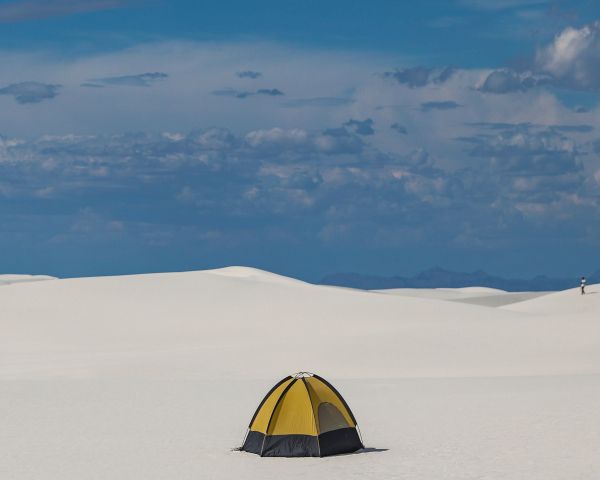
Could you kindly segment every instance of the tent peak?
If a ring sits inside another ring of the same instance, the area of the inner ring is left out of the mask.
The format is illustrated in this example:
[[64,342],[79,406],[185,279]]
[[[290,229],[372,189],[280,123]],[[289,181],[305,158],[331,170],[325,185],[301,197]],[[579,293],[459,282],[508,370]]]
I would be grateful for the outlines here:
[[292,377],[296,379],[301,378],[312,377],[315,375],[313,374],[314,373],[301,371],[302,372],[298,372],[292,375]]

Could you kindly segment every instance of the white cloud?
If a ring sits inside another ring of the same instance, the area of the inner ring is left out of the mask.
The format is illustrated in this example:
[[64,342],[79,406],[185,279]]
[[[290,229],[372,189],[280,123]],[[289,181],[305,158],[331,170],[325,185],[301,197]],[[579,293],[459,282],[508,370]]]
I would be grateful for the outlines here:
[[480,91],[488,93],[504,94],[518,92],[523,92],[533,88],[545,85],[550,84],[552,80],[550,76],[545,76],[535,75],[528,71],[524,72],[516,72],[509,69],[495,70],[488,75],[485,80],[479,88]]
[[248,144],[253,147],[274,146],[286,148],[304,147],[309,139],[309,135],[307,131],[298,128],[294,129],[286,130],[279,128],[274,128],[267,130],[258,130],[250,132],[245,137]]
[[245,135],[245,140],[249,146],[264,152],[277,153],[284,151],[293,151],[305,153],[322,153],[327,154],[350,153],[358,153],[362,150],[363,142],[358,136],[342,128],[329,130],[322,132],[310,132],[306,130],[297,128],[292,129],[272,128],[273,129],[252,131]]
[[537,51],[535,61],[536,68],[540,71],[553,75],[561,84],[571,88],[600,91],[600,22],[596,22],[577,29],[570,26],[557,35],[551,44]]

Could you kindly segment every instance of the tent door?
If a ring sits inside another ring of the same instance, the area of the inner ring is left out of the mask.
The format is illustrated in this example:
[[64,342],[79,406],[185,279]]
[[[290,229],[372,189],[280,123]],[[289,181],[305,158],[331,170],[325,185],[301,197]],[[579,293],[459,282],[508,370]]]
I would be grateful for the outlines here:
[[326,432],[350,427],[343,415],[333,404],[326,402],[320,404],[318,408],[319,426],[319,435]]

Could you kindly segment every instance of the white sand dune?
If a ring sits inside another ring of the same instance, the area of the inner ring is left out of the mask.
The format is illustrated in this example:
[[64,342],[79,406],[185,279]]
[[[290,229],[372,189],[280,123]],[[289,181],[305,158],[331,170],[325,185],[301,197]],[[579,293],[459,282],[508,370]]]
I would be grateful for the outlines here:
[[486,287],[464,287],[462,288],[404,288],[373,290],[375,292],[404,296],[411,296],[447,300],[456,300],[479,297],[504,296],[510,293],[503,290]]
[[[317,286],[254,269],[234,267],[212,271],[61,280],[8,285],[0,289],[0,408],[3,432],[0,436],[0,470],[3,478],[17,479],[314,478],[481,478],[532,479],[597,478],[600,462],[597,447],[600,443],[600,296],[596,285],[585,298],[570,290],[495,308],[415,295],[390,294]],[[246,426],[260,399],[277,379],[298,370],[312,370],[332,380],[353,408],[370,451],[325,459],[263,459],[250,454],[229,451],[240,443]],[[452,294],[471,297],[505,295],[485,289]]]
[[465,287],[463,288],[446,288],[424,289],[405,288],[380,290],[374,290],[374,292],[383,293],[393,295],[418,297],[452,301],[490,307],[498,307],[528,300],[548,294],[550,292],[507,292],[503,290],[485,287]]
[[600,288],[596,285],[586,287],[586,295],[580,295],[580,290],[576,288],[554,293],[545,297],[533,299],[513,304],[505,307],[507,310],[531,314],[549,315],[576,318],[587,315],[600,313]]
[[42,281],[53,280],[57,279],[55,277],[43,275],[29,275],[9,274],[7,275],[0,275],[0,286],[13,284],[16,283],[22,283]]
[[234,278],[264,282],[273,282],[299,284],[306,284],[306,282],[255,268],[247,267],[233,266],[212,270],[208,270],[201,272],[206,274],[219,275]]

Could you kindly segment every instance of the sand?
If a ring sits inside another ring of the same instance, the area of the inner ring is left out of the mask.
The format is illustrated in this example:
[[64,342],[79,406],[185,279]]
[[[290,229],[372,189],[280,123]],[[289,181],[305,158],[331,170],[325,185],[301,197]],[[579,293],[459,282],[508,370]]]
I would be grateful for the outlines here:
[[[313,285],[254,269],[236,267],[211,271],[59,280],[10,284],[0,288],[0,425],[0,479],[70,479],[325,478],[596,479],[600,471],[600,294],[600,286],[590,285],[586,297],[572,290],[509,303],[476,305],[456,299],[498,297],[511,294],[488,290],[448,291],[446,299],[426,292],[382,293]],[[229,449],[239,446],[256,405],[275,381],[298,370],[315,371],[333,382],[354,410],[368,450],[356,454],[320,459],[266,459]]]
[[16,283],[21,283],[42,281],[53,280],[57,278],[55,277],[43,275],[32,275],[14,274],[12,275],[0,275],[0,286],[8,285]]
[[375,290],[373,292],[388,294],[393,295],[418,297],[452,301],[477,305],[492,307],[498,307],[536,298],[552,292],[508,292],[503,290],[485,287],[466,287],[462,288],[410,289],[412,288],[397,289]]

